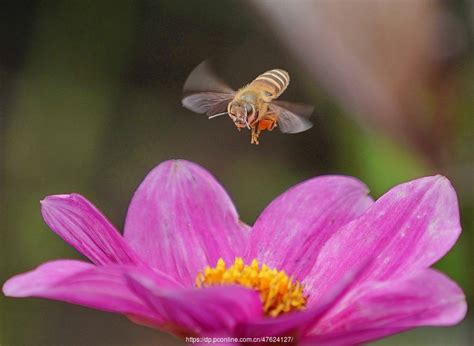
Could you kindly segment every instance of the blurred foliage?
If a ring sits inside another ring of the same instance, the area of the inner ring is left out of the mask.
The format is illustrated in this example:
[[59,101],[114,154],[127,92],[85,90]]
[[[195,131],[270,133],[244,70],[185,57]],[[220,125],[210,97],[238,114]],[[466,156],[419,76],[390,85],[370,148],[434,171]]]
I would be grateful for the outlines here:
[[[436,167],[423,155],[379,131],[364,128],[301,67],[293,55],[276,39],[275,34],[248,3],[240,1],[118,1],[3,1],[0,5],[0,81],[1,227],[0,282],[19,272],[28,270],[49,259],[80,256],[45,227],[39,212],[39,200],[48,194],[78,192],[88,197],[121,229],[129,200],[140,181],[154,165],[168,158],[183,158],[197,162],[211,171],[223,184],[233,198],[244,220],[251,224],[268,202],[293,184],[315,175],[335,173],[353,175],[365,181],[376,198],[395,184],[427,174],[442,173],[449,177],[459,194],[464,233],[455,248],[437,265],[462,285],[469,299],[473,302],[474,194],[472,149],[474,145],[474,62],[470,54],[449,70],[455,80],[456,94],[449,107],[454,116],[454,129],[446,150],[449,154],[446,163]],[[183,81],[194,66],[209,57],[214,58],[219,73],[237,87],[250,80],[262,71],[279,66],[288,69],[292,76],[292,83],[284,98],[316,104],[315,128],[299,135],[263,134],[260,147],[250,146],[248,133],[237,132],[230,121],[224,118],[209,121],[182,108],[180,101]],[[132,324],[122,317],[56,302],[32,299],[8,299],[2,296],[0,300],[0,345],[148,345],[180,343],[169,336]],[[380,344],[432,344],[434,335],[440,344],[469,344],[467,320],[460,327],[407,333],[387,340]],[[453,8],[460,13],[467,3],[459,2]]]

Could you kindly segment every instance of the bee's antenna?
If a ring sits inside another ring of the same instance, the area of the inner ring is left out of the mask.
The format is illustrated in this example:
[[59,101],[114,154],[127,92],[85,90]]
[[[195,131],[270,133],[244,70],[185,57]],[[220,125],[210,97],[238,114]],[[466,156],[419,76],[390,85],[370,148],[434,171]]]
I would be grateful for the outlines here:
[[219,116],[226,114],[228,114],[228,112],[225,112],[216,114],[213,115],[208,117],[208,119],[212,119]]

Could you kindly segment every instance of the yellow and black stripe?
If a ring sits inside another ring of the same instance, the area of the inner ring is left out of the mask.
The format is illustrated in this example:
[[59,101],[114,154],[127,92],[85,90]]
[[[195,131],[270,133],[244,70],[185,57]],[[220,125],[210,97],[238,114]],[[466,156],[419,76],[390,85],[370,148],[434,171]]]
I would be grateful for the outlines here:
[[264,91],[268,93],[272,99],[276,98],[282,94],[288,86],[290,81],[289,75],[286,71],[279,69],[273,69],[262,74],[255,78],[251,84],[255,85],[264,89]]

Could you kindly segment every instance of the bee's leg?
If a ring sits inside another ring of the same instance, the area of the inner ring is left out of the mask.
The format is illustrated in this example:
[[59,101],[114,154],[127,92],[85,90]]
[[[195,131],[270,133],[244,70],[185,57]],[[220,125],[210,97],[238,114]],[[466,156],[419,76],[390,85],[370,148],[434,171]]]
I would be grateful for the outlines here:
[[259,122],[258,127],[260,131],[261,131],[265,130],[272,131],[276,125],[276,121],[269,119],[263,119]]
[[267,113],[263,119],[259,122],[258,126],[260,130],[267,130],[272,131],[277,125],[277,118],[275,114],[271,113]]
[[258,145],[259,143],[258,138],[261,132],[257,123],[257,126],[252,127],[251,132],[251,144],[255,144]]
[[271,121],[272,121],[271,129],[270,127],[269,130],[272,131],[276,126],[277,128],[277,118],[275,117],[273,117]]

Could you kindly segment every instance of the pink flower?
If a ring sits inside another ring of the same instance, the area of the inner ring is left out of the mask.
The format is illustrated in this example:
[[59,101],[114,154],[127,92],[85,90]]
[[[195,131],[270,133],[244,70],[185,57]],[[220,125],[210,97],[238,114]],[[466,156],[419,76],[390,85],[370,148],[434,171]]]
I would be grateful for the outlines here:
[[292,188],[274,200],[263,212],[252,228],[241,222],[229,197],[219,183],[203,168],[187,161],[167,161],[156,167],[138,188],[129,207],[123,236],[86,198],[76,194],[47,196],[42,202],[42,214],[49,227],[94,264],[73,260],[57,260],[48,262],[31,271],[11,278],[3,286],[4,295],[15,297],[39,297],[59,300],[126,315],[134,321],[168,331],[181,336],[222,336],[241,337],[290,336],[300,344],[351,344],[365,342],[420,326],[441,326],[457,324],[466,314],[466,303],[462,290],[446,276],[429,267],[451,248],[460,234],[459,214],[456,194],[448,180],[442,176],[426,177],[396,186],[375,202],[369,197],[367,187],[355,178],[341,176],[325,176],[313,178]]

